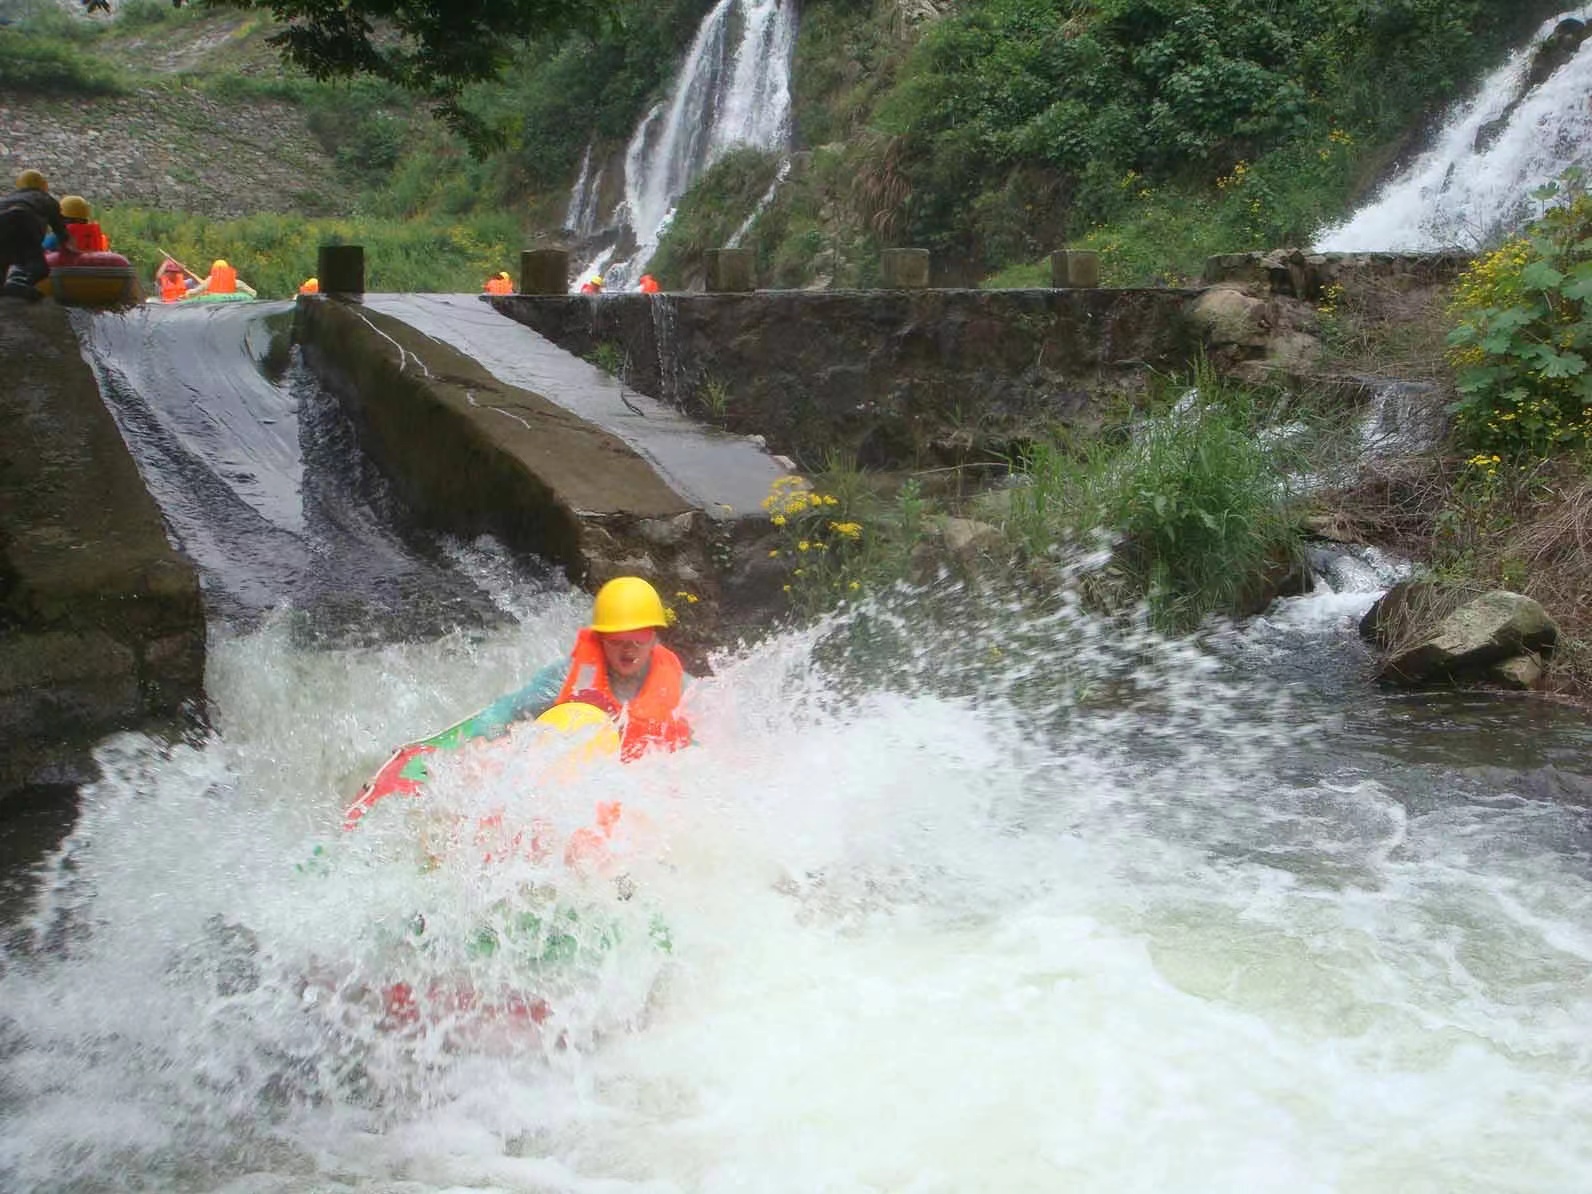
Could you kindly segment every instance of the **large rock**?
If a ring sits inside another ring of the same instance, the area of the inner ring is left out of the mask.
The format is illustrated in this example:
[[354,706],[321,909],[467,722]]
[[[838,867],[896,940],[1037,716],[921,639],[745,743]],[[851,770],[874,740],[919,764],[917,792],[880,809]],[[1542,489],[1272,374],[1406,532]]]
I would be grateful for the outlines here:
[[[1382,681],[1410,687],[1484,679],[1494,667],[1521,656],[1550,656],[1559,633],[1557,625],[1538,602],[1520,594],[1498,589],[1466,600],[1426,584],[1396,587],[1368,613],[1360,626],[1363,634],[1391,650],[1377,677]],[[1516,686],[1537,681],[1525,665],[1505,669],[1489,678]],[[1418,617],[1421,604],[1440,615],[1430,620]],[[1420,630],[1423,620],[1430,630]]]
[[1271,323],[1266,302],[1232,286],[1216,286],[1200,296],[1192,308],[1191,319],[1201,331],[1207,342],[1215,346],[1232,346],[1264,350],[1271,334]]

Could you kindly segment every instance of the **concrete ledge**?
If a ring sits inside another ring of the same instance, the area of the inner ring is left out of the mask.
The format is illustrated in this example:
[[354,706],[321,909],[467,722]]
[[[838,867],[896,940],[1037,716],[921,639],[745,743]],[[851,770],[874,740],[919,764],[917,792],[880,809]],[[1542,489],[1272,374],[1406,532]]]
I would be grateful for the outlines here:
[[79,782],[90,774],[87,748],[117,730],[151,727],[203,704],[205,621],[197,575],[191,563],[170,545],[159,513],[104,403],[65,312],[53,303],[26,305],[7,300],[0,324],[0,357],[7,362],[0,388],[0,624],[0,799],[25,787]]
[[630,571],[698,592],[712,587],[708,520],[660,480],[649,464],[620,440],[532,392],[503,383],[467,356],[397,320],[361,306],[324,297],[300,299],[294,331],[308,364],[355,419],[362,445],[415,517],[435,529],[462,535],[492,534],[514,550],[535,554],[563,566],[573,581],[591,586]]
[[1150,371],[1185,369],[1198,352],[1198,335],[1184,315],[1195,290],[1163,289],[1025,290],[764,291],[743,295],[611,295],[596,303],[577,297],[511,296],[491,299],[493,306],[579,356],[610,343],[629,364],[624,380],[639,391],[738,432],[763,435],[771,449],[808,462],[821,461],[830,450],[850,452],[865,467],[891,468],[1000,460],[1014,447],[1061,424],[1089,420],[1102,398],[1142,390]]

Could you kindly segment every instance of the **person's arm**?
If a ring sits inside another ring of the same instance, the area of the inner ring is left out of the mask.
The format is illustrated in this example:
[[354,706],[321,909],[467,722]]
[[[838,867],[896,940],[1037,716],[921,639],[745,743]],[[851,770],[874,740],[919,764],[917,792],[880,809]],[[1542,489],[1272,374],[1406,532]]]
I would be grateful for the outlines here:
[[50,227],[57,237],[60,244],[66,248],[71,248],[71,238],[58,201],[53,196],[49,196],[45,214]]
[[539,670],[524,687],[500,697],[469,720],[474,732],[472,736],[494,737],[503,733],[515,722],[538,717],[554,704],[562,687],[568,665],[566,661],[556,661]]

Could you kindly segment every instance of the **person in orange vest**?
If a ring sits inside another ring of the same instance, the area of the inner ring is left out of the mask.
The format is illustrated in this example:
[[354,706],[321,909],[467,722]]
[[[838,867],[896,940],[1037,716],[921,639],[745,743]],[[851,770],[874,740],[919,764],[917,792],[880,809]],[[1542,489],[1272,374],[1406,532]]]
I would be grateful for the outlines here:
[[509,274],[504,270],[486,280],[483,288],[485,293],[497,295],[508,295],[513,293],[513,284]]
[[580,288],[580,294],[597,294],[602,292],[604,281],[601,275],[593,274]]
[[43,297],[35,286],[51,272],[44,254],[46,236],[53,233],[58,243],[67,243],[69,235],[58,200],[49,193],[47,181],[38,170],[22,170],[16,180],[16,189],[0,198],[0,293],[32,301]]
[[172,259],[167,258],[162,264],[157,274],[157,283],[162,301],[169,303],[178,301],[186,297],[190,293],[191,285],[182,267]]
[[68,243],[60,247],[76,253],[105,252],[110,251],[110,244],[98,221],[93,220],[90,206],[82,196],[66,195],[60,201],[62,215],[68,231]]
[[223,259],[217,259],[213,263],[209,274],[204,281],[191,292],[193,295],[205,294],[213,295],[243,293],[255,298],[256,294],[253,288],[239,279],[235,268]]
[[298,293],[303,294],[319,294],[319,288],[318,278],[313,276],[306,279],[298,288]]
[[570,657],[544,666],[525,687],[498,699],[478,716],[478,724],[504,727],[521,720],[538,718],[552,707],[570,702],[594,705],[613,716],[620,732],[620,756],[629,762],[652,750],[674,751],[691,743],[691,727],[678,708],[692,680],[677,655],[659,641],[659,631],[667,627],[667,614],[657,590],[643,578],[629,576],[608,581],[595,596],[590,625],[579,631]]
[[650,274],[643,274],[639,281],[639,288],[642,293],[651,294],[660,292],[660,286],[656,279]]

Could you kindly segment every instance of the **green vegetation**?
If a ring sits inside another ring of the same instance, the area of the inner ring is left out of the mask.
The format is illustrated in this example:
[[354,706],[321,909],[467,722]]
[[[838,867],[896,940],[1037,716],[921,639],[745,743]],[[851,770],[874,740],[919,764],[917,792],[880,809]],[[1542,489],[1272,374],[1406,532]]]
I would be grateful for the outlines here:
[[711,167],[681,202],[648,268],[667,289],[686,289],[689,282],[700,277],[704,251],[725,246],[774,181],[779,165],[779,156],[750,149],[733,150]]
[[77,45],[62,36],[0,28],[0,77],[7,89],[56,97],[120,94],[129,89],[120,71],[96,58],[85,56]]
[[[481,145],[491,141],[493,130],[463,99],[468,86],[497,77],[514,59],[516,50],[526,39],[620,27],[624,12],[617,0],[497,0],[467,5],[451,0],[206,0],[205,7],[270,11],[278,28],[269,39],[287,61],[318,80],[374,77],[429,99],[452,129]],[[86,11],[107,10],[106,0],[82,0]],[[185,0],[173,0],[173,7],[182,8]]]
[[622,380],[626,362],[626,358],[622,345],[611,341],[604,341],[597,344],[587,356],[589,362],[603,372]]
[[788,581],[783,588],[794,612],[810,617],[875,592],[906,575],[913,550],[925,536],[930,506],[916,480],[909,478],[888,495],[876,492],[851,461],[834,456],[813,480],[794,475],[777,480],[762,503],[775,527],[777,544],[769,550],[770,558],[782,560],[788,567]]
[[838,284],[866,277],[877,248],[899,243],[929,247],[952,279],[1038,281],[1043,257],[1064,243],[1098,250],[1107,284],[1151,283],[1190,277],[1210,253],[1299,243],[1346,209],[1419,124],[1456,96],[1532,24],[1558,10],[1550,0],[1396,0],[1371,7],[1357,0],[1306,0],[1258,9],[1246,0],[984,0],[960,4],[866,5],[843,0],[813,0],[804,7],[797,57],[795,124],[803,139],[842,158],[840,189],[796,177],[758,222],[780,225],[771,235],[754,230],[761,268],[799,286],[796,246],[815,210],[825,213],[823,236],[836,256],[819,267]]
[[1494,476],[1500,463],[1529,465],[1561,451],[1581,449],[1592,442],[1592,270],[1592,204],[1578,172],[1565,180],[1570,193],[1561,197],[1557,183],[1537,192],[1539,202],[1568,199],[1551,208],[1523,233],[1475,262],[1460,280],[1452,305],[1459,322],[1449,338],[1458,372],[1457,428],[1464,444],[1477,452],[1470,462]]
[[520,235],[512,215],[484,216],[446,225],[374,218],[320,220],[266,213],[229,221],[214,221],[188,214],[116,206],[100,213],[102,222],[113,231],[113,247],[132,261],[147,289],[164,253],[169,253],[202,275],[214,258],[226,258],[263,297],[290,297],[305,278],[315,273],[319,245],[357,243],[366,249],[368,290],[397,292],[478,290],[487,275],[497,270],[516,253]]
[[1027,483],[1013,492],[1009,531],[1030,556],[1042,557],[1062,543],[1089,545],[1089,537],[1100,530],[1117,537],[1108,566],[1095,579],[1090,593],[1112,608],[1147,598],[1154,621],[1167,629],[1190,630],[1211,613],[1243,613],[1262,595],[1266,579],[1285,575],[1302,557],[1299,495],[1290,479],[1306,465],[1307,453],[1296,435],[1275,434],[1282,412],[1251,391],[1224,381],[1208,368],[1201,368],[1189,382],[1171,386],[1149,415],[1112,433],[1039,446],[1020,466]]

